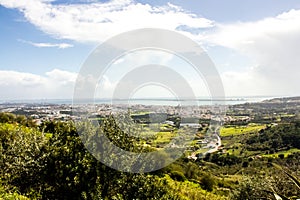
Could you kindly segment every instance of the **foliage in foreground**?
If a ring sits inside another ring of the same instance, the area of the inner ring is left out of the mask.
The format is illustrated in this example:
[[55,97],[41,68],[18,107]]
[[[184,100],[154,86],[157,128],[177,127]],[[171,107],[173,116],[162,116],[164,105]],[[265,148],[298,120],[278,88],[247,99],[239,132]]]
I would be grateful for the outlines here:
[[[292,199],[300,196],[298,188],[297,175],[299,174],[300,154],[296,153],[290,156],[276,159],[264,158],[260,160],[256,160],[224,154],[220,155],[216,154],[208,155],[204,161],[191,162],[185,159],[180,159],[167,167],[155,172],[144,174],[134,174],[119,172],[108,167],[97,161],[84,147],[73,123],[53,122],[47,122],[38,127],[24,121],[11,116],[9,118],[2,116],[4,120],[0,125],[0,199],[125,199],[216,199],[235,199],[239,200],[254,199]],[[121,137],[123,133],[118,129],[113,120],[108,118],[97,131],[93,130],[88,136],[95,138],[99,137],[98,133],[104,133],[119,146],[126,149],[137,150],[141,148],[132,137]],[[274,163],[275,162],[281,166],[280,170]],[[271,134],[272,128],[268,133],[268,138]],[[101,148],[101,145],[96,147]]]

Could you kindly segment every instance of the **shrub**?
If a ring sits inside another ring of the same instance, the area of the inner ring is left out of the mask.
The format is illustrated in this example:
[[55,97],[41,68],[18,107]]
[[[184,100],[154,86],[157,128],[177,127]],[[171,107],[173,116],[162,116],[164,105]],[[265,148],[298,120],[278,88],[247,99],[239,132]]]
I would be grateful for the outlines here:
[[186,178],[183,173],[176,171],[172,171],[170,175],[170,177],[174,180],[181,181],[185,181],[186,179]]
[[285,155],[284,154],[280,154],[277,156],[281,159],[284,159]]
[[205,174],[201,179],[201,187],[206,190],[208,191],[212,191],[215,184],[215,181],[213,177],[209,174]]

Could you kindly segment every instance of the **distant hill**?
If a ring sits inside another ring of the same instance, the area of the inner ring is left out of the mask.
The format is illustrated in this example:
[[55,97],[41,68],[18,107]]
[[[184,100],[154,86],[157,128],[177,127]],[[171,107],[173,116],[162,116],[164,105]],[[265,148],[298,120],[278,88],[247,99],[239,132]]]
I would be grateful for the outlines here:
[[295,96],[297,97],[283,97],[270,99],[262,101],[262,103],[300,103],[300,96]]

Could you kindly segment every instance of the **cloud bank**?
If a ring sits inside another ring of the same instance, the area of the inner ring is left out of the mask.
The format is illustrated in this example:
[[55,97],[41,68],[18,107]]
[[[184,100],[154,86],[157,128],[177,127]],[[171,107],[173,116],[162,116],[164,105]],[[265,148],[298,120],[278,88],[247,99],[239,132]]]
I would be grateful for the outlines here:
[[207,41],[215,45],[220,45],[234,50],[246,56],[255,62],[255,65],[248,69],[245,69],[241,72],[227,72],[223,74],[223,78],[225,86],[229,94],[238,93],[236,94],[251,95],[300,95],[300,88],[299,90],[300,81],[299,77],[300,73],[300,10],[291,10],[275,17],[263,19],[255,22],[237,23],[229,24],[225,25],[219,24],[214,33],[207,36]]
[[73,90],[75,81],[76,81],[77,73],[74,73],[57,69],[55,69],[43,75],[38,75],[30,73],[19,72],[11,71],[0,71],[0,92],[1,100],[26,99],[44,99],[71,98],[73,94]]

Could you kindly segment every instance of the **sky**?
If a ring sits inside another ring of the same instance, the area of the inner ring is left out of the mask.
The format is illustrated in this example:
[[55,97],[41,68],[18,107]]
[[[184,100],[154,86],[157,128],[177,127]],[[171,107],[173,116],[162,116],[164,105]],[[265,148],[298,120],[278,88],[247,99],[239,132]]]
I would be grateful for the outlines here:
[[[45,99],[68,99],[73,97],[75,84],[82,65],[97,46],[114,36],[124,32],[142,28],[160,28],[175,31],[186,36],[196,42],[203,48],[214,63],[222,80],[226,96],[295,96],[300,95],[299,85],[300,65],[300,1],[296,0],[247,0],[243,1],[237,0],[175,0],[171,1],[159,0],[150,1],[144,0],[12,0],[0,0],[0,100]],[[155,59],[155,63],[174,67],[189,83],[197,96],[207,96],[209,92],[205,85],[203,78],[195,76],[190,66],[171,55],[157,52],[138,52],[121,58],[126,62],[117,62],[112,65],[110,70],[102,77],[102,87],[98,95],[103,98],[111,96],[116,86],[125,74],[130,72],[131,64],[151,64]],[[171,94],[164,88],[155,88],[148,87],[140,88],[133,97],[162,97],[166,94]]]

